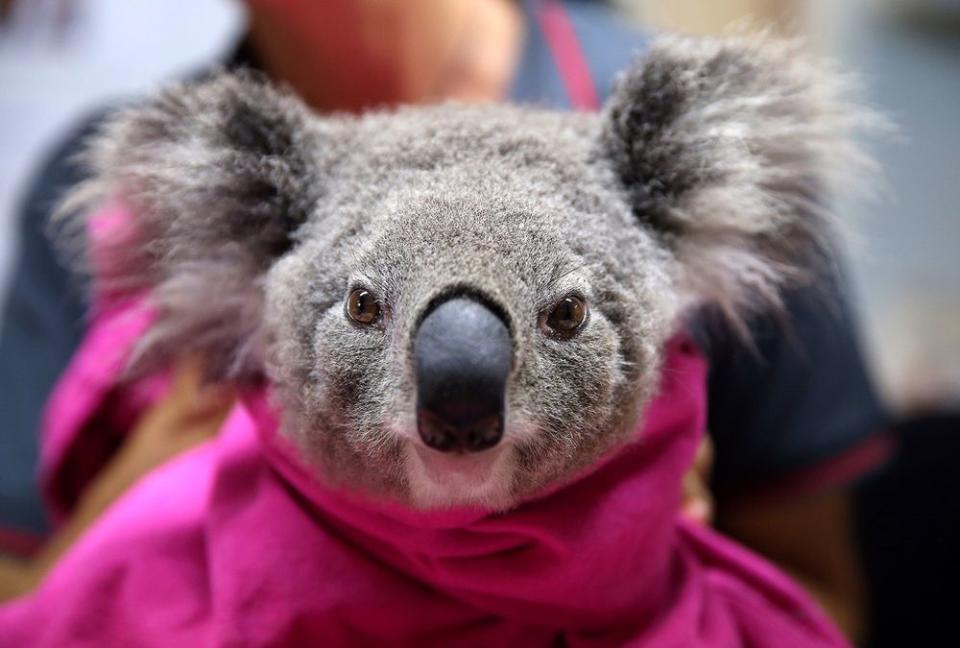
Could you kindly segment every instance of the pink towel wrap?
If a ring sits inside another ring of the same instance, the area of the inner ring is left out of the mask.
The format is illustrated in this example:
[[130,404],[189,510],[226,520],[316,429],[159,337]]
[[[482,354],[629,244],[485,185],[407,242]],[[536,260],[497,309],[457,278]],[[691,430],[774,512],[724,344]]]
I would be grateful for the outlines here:
[[[0,646],[139,646],[555,646],[588,647],[611,646],[774,646],[779,648],[849,645],[811,600],[771,565],[713,531],[679,517],[680,484],[704,431],[706,363],[696,348],[681,335],[671,341],[659,393],[632,441],[586,475],[503,514],[478,511],[416,512],[372,502],[352,493],[333,490],[316,479],[280,435],[267,391],[246,394],[235,406],[217,437],[152,470],[115,502],[71,548],[34,593],[0,607]],[[165,391],[163,375],[121,385],[119,379],[130,350],[149,325],[151,313],[142,300],[101,300],[85,341],[50,400],[43,440],[43,478],[49,502],[59,516],[68,515],[76,495],[143,410]]]

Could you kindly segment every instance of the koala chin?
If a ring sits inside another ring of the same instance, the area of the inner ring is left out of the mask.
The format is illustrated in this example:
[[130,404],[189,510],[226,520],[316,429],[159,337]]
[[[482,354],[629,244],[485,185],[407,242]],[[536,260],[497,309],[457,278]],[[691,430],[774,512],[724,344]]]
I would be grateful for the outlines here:
[[312,114],[297,98],[251,73],[220,74],[204,81],[176,86],[110,120],[88,151],[95,178],[69,201],[67,209],[119,200],[134,214],[133,230],[123,243],[100,253],[112,263],[99,271],[103,289],[149,293],[158,317],[136,353],[131,371],[148,371],[176,354],[197,353],[208,359],[210,380],[271,387],[288,437],[319,477],[335,485],[418,508],[476,507],[500,511],[569,480],[632,438],[656,384],[665,342],[708,305],[741,332],[752,313],[777,308],[782,286],[804,280],[828,255],[832,232],[827,191],[869,165],[852,143],[852,130],[878,123],[874,116],[849,107],[844,79],[805,57],[799,44],[740,35],[724,39],[660,38],[622,77],[600,113],[565,113],[507,105],[445,105],[403,108],[357,116]]

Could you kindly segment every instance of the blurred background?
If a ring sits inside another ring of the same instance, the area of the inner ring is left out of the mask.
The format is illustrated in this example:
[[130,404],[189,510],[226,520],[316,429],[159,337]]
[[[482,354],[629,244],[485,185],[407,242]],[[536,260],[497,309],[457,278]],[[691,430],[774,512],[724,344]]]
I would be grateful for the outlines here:
[[[670,0],[618,0],[617,4],[628,18],[645,29],[674,29],[702,33],[719,32],[732,21],[747,18],[783,31],[806,33],[817,47],[837,58],[864,78],[867,98],[898,125],[901,135],[872,146],[886,173],[886,184],[876,200],[844,208],[856,234],[850,257],[866,347],[878,386],[897,411],[925,410],[933,403],[960,403],[960,206],[960,0]],[[12,219],[26,181],[40,158],[72,122],[86,111],[124,97],[138,96],[159,82],[191,72],[230,48],[243,28],[240,6],[228,0],[172,0],[161,4],[144,0],[0,0],[0,231],[0,291],[6,284],[11,263]]]
[[[732,21],[747,18],[786,33],[804,33],[818,49],[862,76],[867,100],[897,124],[900,135],[869,144],[884,170],[885,183],[875,200],[842,206],[844,216],[853,224],[849,260],[860,325],[873,377],[892,409],[904,421],[901,463],[882,478],[862,485],[859,516],[874,597],[873,646],[926,645],[915,641],[917,628],[950,628],[953,619],[933,618],[956,593],[947,590],[945,573],[957,575],[956,545],[960,490],[951,470],[960,447],[956,418],[941,413],[960,409],[960,0],[616,0],[619,11],[646,30],[673,29],[701,33],[717,33]],[[91,109],[144,93],[160,81],[187,75],[231,49],[243,29],[241,7],[228,0],[39,0],[0,0],[0,291],[7,285],[14,254],[14,218],[31,174],[68,127]]]

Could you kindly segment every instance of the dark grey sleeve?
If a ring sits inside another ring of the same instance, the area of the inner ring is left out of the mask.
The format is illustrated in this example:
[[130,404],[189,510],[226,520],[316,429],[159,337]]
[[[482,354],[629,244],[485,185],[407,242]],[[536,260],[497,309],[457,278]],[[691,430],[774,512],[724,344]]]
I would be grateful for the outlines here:
[[719,487],[777,479],[804,471],[815,476],[817,466],[854,450],[885,429],[889,421],[867,374],[850,305],[839,277],[827,274],[815,286],[787,293],[785,319],[759,319],[754,323],[755,349],[750,349],[731,335],[718,332],[714,323],[704,343],[710,362],[708,393],[708,430],[714,440],[716,453],[715,482]]
[[58,260],[47,236],[47,224],[51,210],[65,191],[82,180],[82,171],[73,160],[82,143],[103,117],[105,111],[83,120],[44,161],[27,192],[17,215],[17,240],[14,248],[18,255],[0,322],[0,413],[3,429],[0,439],[0,527],[41,533],[47,527],[37,486],[38,434],[43,406],[57,378],[67,364],[83,335],[85,311],[83,288],[78,278],[70,274]]

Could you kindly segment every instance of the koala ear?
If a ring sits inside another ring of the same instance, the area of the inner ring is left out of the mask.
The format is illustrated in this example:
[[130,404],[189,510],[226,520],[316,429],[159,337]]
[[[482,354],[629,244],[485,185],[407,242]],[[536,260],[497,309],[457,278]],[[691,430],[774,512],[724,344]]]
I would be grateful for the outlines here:
[[95,256],[97,288],[110,294],[148,290],[157,314],[156,322],[139,349],[134,364],[149,365],[178,353],[199,353],[206,357],[212,379],[240,378],[259,372],[258,352],[263,303],[262,278],[274,261],[292,246],[292,234],[307,219],[317,199],[320,128],[297,98],[275,89],[254,74],[223,74],[205,82],[171,87],[147,103],[123,110],[110,118],[90,145],[85,160],[92,167],[93,179],[65,201],[65,212],[86,203],[88,218],[96,219],[97,206],[118,201],[131,217],[123,235],[96,237],[97,222],[86,222],[88,254]]
[[800,278],[834,237],[830,223],[828,192],[834,187],[838,175],[872,168],[850,139],[853,131],[880,121],[869,112],[854,109],[841,100],[847,81],[806,57],[799,42],[740,36],[723,39],[667,37],[655,41],[649,52],[621,77],[616,91],[605,108],[600,147],[627,192],[639,222],[652,230],[677,259],[682,306],[715,303],[743,333],[744,316],[755,310],[779,306],[781,285]]

